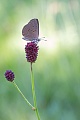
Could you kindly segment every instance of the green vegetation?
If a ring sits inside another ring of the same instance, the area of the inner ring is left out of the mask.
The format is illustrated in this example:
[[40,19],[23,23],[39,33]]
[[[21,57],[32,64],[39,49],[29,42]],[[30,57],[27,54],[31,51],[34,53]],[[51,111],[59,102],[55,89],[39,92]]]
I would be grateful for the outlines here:
[[40,37],[46,36],[47,41],[41,41],[39,44],[39,52],[37,61],[33,64],[33,69],[35,81],[35,88],[37,99],[38,108],[40,113],[41,120],[80,120],[80,0],[39,0],[2,0],[0,3],[0,120],[37,120],[35,113],[31,109],[26,103],[21,96],[17,91],[12,83],[8,82],[4,77],[4,73],[7,69],[11,69],[15,74],[15,80],[21,90],[30,102],[33,104],[32,99],[30,71],[30,64],[26,61],[24,48],[25,48],[26,41],[23,42],[21,32],[22,28],[30,19],[34,18],[38,18],[40,23]]

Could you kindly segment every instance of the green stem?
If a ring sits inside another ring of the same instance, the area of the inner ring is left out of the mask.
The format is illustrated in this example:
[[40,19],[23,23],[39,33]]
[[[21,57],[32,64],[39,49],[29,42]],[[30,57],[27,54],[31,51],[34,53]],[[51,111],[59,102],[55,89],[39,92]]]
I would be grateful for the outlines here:
[[15,86],[16,87],[18,91],[22,96],[29,106],[32,107],[33,111],[35,109],[26,98],[17,85],[13,80],[14,87]]
[[35,89],[34,82],[34,78],[32,68],[32,62],[31,65],[31,77],[32,89],[32,93],[33,97],[34,107],[37,109],[34,109],[36,113],[38,120],[40,120],[40,118],[37,106],[36,98]]

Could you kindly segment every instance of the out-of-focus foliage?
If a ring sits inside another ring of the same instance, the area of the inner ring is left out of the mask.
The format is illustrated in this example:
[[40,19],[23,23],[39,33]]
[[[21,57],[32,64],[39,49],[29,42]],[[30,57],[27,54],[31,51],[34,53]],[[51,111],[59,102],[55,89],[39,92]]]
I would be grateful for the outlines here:
[[21,32],[22,28],[30,19],[34,18],[38,18],[40,23],[40,37],[46,36],[47,41],[41,41],[39,44],[39,52],[37,61],[33,64],[33,68],[35,80],[35,88],[37,97],[37,101],[40,114],[42,120],[80,120],[80,0],[1,0],[0,3],[0,120],[37,120],[35,113],[29,107],[25,102],[21,96],[17,91],[13,84],[6,81],[4,77],[4,73],[7,69],[11,69],[15,74],[15,81],[29,101],[33,104],[32,99],[31,87],[30,74],[30,65],[26,61],[25,56],[25,52],[24,50],[26,42],[22,40],[22,36]]

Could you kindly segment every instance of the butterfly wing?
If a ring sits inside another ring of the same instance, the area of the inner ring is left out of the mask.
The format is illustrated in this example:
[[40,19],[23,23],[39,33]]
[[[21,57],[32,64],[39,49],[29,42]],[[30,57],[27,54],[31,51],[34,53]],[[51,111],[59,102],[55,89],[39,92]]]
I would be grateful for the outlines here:
[[22,30],[22,34],[24,37],[24,39],[31,40],[32,41],[34,39],[38,39],[39,33],[39,24],[38,19],[33,19],[29,21],[29,23],[24,26]]

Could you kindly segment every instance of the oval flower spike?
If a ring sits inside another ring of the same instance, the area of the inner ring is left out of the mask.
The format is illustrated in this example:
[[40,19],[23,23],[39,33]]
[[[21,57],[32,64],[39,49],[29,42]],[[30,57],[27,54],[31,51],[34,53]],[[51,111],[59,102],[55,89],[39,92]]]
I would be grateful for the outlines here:
[[15,77],[14,73],[10,70],[6,70],[5,74],[4,74],[6,79],[11,82],[13,81]]
[[32,63],[36,61],[38,54],[39,47],[37,46],[38,45],[33,42],[29,42],[29,44],[28,42],[26,46],[25,44],[25,50],[27,61]]

